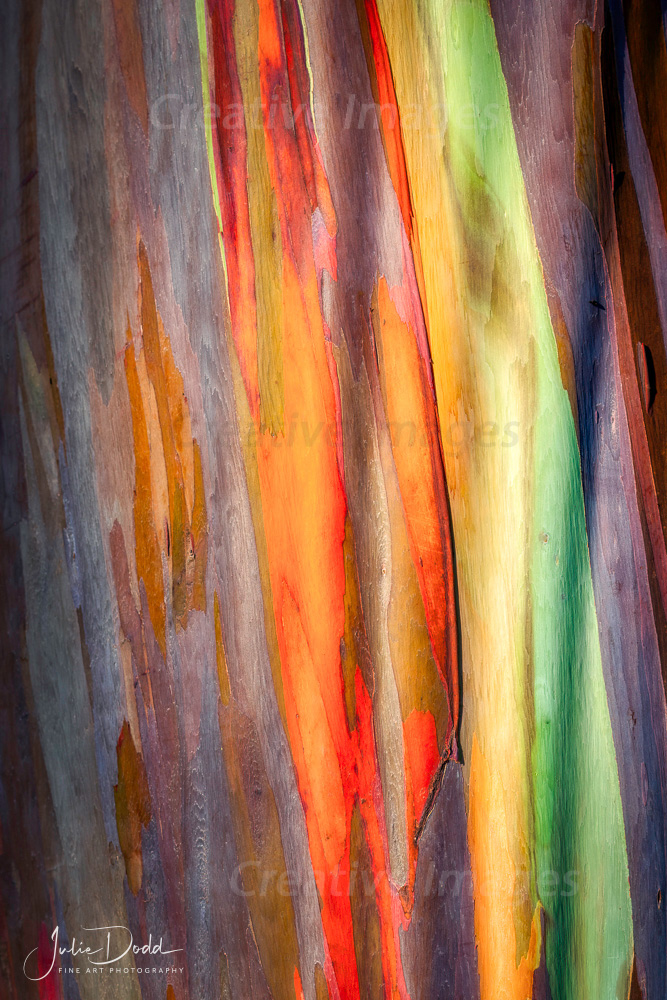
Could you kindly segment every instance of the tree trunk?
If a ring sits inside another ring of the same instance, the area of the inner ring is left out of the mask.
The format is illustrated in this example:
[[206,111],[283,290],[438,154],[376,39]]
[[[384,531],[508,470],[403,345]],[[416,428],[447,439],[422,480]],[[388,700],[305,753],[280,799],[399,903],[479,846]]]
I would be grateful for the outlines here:
[[2,669],[0,998],[258,1000],[597,1000],[666,997],[667,622],[667,280],[667,50],[662,10],[654,0],[541,0],[7,0],[2,11],[4,152],[2,176]]

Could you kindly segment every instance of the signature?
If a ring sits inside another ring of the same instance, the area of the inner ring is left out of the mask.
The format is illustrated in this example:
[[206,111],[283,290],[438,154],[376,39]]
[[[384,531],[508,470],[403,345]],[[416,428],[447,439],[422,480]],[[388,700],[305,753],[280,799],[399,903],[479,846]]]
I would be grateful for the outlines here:
[[[58,956],[70,955],[72,957],[84,956],[91,965],[102,966],[113,964],[121,960],[131,952],[134,955],[169,955],[184,951],[184,949],[164,950],[162,936],[155,945],[149,932],[148,943],[143,945],[135,945],[130,929],[122,925],[110,925],[105,927],[81,928],[86,933],[102,934],[102,937],[94,942],[100,947],[91,947],[73,937],[70,947],[59,945],[59,926],[55,927],[50,937],[53,944],[50,966],[42,975],[35,977],[28,974],[27,969],[28,963],[32,956],[39,952],[39,948],[33,949],[25,959],[23,969],[25,975],[29,980],[37,982],[46,978],[54,969]],[[120,945],[116,939],[121,938]],[[122,950],[117,952],[119,946]]]

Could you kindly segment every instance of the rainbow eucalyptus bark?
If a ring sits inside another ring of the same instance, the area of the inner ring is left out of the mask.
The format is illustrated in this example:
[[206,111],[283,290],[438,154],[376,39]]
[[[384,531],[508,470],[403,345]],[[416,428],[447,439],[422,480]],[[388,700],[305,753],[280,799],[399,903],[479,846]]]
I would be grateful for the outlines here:
[[667,138],[661,100],[667,60],[662,12],[657,4],[437,0],[9,0],[2,12],[4,134],[9,137],[2,175],[2,562],[1,955],[7,997],[272,998],[276,1000],[664,997],[666,986],[665,857],[667,596],[665,412]]

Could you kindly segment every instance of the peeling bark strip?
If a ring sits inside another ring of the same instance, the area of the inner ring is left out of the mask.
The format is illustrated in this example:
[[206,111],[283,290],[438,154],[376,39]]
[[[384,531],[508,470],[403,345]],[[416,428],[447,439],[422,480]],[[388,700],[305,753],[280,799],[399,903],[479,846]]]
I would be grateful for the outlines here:
[[46,1000],[143,997],[147,1000],[527,1000],[662,999],[667,991],[667,497],[666,72],[665,16],[656,2],[425,0],[10,0],[2,6],[3,132],[9,138],[2,173],[2,628],[0,776],[0,997]]

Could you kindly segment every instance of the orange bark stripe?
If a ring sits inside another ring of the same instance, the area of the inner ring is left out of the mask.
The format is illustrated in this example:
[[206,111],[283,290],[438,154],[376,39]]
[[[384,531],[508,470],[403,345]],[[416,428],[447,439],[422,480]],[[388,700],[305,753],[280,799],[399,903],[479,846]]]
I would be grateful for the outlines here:
[[450,730],[456,727],[458,720],[458,669],[456,654],[452,557],[447,524],[443,524],[444,481],[437,481],[435,463],[439,458],[433,413],[429,413],[426,400],[429,389],[422,375],[423,364],[412,328],[402,321],[392,300],[386,280],[381,278],[378,289],[379,332],[383,350],[383,385],[387,419],[390,430],[394,457],[408,530],[411,553],[419,581],[434,657],[447,692],[450,706]]

